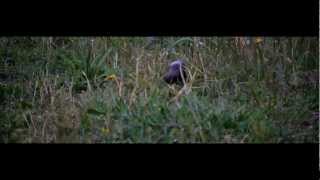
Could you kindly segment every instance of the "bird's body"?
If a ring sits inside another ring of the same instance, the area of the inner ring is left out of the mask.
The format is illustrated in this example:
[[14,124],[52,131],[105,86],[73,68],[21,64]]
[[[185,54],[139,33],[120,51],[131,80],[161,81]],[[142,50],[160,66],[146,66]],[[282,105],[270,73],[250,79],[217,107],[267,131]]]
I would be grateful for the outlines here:
[[169,70],[165,75],[163,80],[169,84],[184,84],[187,76],[186,75],[185,68],[185,64],[183,60],[178,59],[178,60],[173,61],[169,66]]

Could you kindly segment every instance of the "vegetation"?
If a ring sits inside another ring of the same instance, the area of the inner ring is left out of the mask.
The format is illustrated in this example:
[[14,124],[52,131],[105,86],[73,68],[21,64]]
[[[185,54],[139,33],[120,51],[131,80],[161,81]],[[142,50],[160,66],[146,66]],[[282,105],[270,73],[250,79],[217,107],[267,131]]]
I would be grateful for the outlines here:
[[[318,38],[268,37],[95,37],[1,37],[0,45],[0,142],[7,143],[319,143],[319,126],[319,53]],[[176,58],[184,59],[187,65],[188,82],[184,87],[166,84],[163,78],[169,63]]]

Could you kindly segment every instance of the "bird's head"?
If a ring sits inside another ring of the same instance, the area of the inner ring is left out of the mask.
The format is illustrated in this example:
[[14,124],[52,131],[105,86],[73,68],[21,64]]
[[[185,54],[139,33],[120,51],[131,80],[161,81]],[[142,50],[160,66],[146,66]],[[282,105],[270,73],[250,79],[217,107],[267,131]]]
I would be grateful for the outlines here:
[[185,68],[185,64],[183,60],[177,59],[179,60],[176,60],[171,63],[170,62],[169,68],[167,72],[164,76],[163,80],[169,84],[184,84],[185,81],[187,76],[186,75]]

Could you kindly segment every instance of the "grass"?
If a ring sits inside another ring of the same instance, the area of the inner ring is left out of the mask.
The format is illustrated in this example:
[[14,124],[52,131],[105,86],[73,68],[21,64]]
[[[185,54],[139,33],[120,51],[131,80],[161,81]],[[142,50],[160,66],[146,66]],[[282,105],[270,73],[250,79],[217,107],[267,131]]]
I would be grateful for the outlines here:
[[[0,141],[6,143],[317,143],[319,131],[319,95],[318,84],[319,50],[317,38],[249,38],[251,44],[245,47],[240,44],[241,40],[233,37],[164,37],[153,40],[143,37],[109,37],[103,38],[69,37],[62,38],[13,37],[0,39],[2,63],[0,91],[1,107],[0,122]],[[173,58],[183,58],[187,62],[189,81],[185,87],[167,85],[162,79],[168,64]],[[4,60],[9,57],[15,61],[11,66]]]

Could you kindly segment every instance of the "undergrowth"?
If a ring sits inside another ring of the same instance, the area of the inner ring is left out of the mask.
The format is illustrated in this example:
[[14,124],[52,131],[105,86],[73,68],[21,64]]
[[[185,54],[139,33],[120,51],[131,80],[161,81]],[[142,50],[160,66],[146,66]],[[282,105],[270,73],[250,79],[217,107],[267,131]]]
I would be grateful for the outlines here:
[[[318,40],[314,38],[282,38],[189,37],[142,37],[68,38],[11,37],[0,39],[1,52],[0,95],[1,102],[0,121],[0,142],[9,143],[216,143],[318,143],[319,109],[319,79]],[[185,87],[167,85],[162,79],[169,62],[176,58],[185,59],[188,69],[189,82]]]

